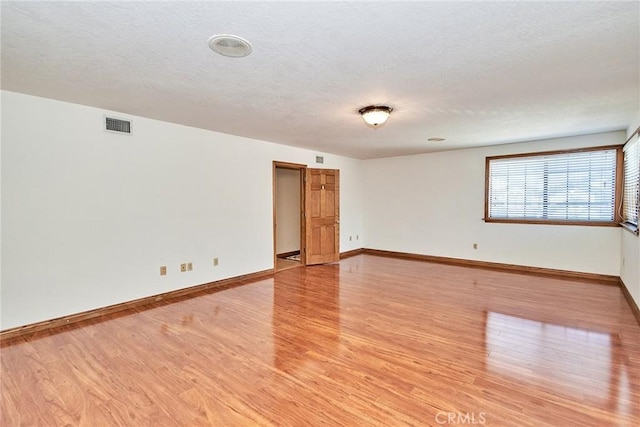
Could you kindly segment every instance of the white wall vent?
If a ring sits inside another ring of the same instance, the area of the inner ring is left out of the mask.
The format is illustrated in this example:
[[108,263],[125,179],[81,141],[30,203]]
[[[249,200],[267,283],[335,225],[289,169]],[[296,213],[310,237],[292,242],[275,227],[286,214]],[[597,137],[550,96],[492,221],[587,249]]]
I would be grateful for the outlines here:
[[123,134],[131,134],[131,121],[107,116],[104,116],[105,122],[104,120],[105,131]]

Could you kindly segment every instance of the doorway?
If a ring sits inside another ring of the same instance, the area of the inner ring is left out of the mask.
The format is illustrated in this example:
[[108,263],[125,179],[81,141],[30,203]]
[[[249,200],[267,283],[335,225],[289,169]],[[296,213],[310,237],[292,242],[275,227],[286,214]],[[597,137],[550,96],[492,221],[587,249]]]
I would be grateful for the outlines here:
[[340,212],[339,169],[315,169],[299,164],[273,161],[273,220],[274,266],[276,272],[296,267],[337,262],[340,258],[339,242],[340,228]]
[[273,162],[273,173],[274,245],[274,271],[280,271],[305,265],[304,248],[305,243],[304,198],[304,176],[306,165],[280,162]]

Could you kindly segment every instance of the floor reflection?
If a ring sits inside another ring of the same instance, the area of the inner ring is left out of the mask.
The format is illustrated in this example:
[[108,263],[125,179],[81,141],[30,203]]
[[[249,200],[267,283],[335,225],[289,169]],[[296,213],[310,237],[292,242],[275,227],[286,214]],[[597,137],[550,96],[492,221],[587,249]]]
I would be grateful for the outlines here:
[[592,331],[536,321],[502,313],[485,311],[486,321],[485,341],[487,358],[486,363],[486,371],[560,395],[566,396],[623,414],[637,416],[640,406],[639,390],[631,391],[629,374],[638,376],[637,367],[631,364],[619,334]]
[[323,359],[335,353],[339,343],[340,321],[340,297],[339,264],[332,264],[290,270],[277,274],[274,279],[273,324],[274,364],[276,368],[289,372],[299,369],[308,362],[314,359]]

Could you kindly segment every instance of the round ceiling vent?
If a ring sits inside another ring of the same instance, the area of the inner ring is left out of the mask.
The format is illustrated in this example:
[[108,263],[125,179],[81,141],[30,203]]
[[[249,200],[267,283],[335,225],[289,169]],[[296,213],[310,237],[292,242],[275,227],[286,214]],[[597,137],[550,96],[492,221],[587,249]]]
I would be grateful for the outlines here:
[[221,55],[229,57],[244,57],[249,55],[252,51],[252,46],[248,41],[240,37],[232,35],[215,35],[208,39],[208,46],[215,52]]

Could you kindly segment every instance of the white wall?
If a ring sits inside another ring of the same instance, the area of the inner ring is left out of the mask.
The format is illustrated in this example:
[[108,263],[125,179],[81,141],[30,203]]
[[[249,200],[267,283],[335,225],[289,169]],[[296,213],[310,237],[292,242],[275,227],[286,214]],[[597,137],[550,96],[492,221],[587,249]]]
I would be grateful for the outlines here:
[[[626,230],[622,230],[621,243],[621,255],[620,276],[638,306],[640,306],[640,238]],[[640,114],[639,112],[637,121],[634,126],[629,127],[627,131],[627,139],[640,125]]]
[[295,251],[299,251],[301,246],[300,225],[300,216],[301,212],[300,201],[300,171],[292,169],[276,168],[276,178],[276,251],[278,254]]
[[[0,330],[2,329],[1,325],[3,300],[2,293],[1,281],[2,273],[2,243],[1,245],[2,239],[2,196],[4,189],[2,182],[2,143],[2,120],[0,120]],[[0,91],[0,119],[2,116],[2,103],[3,93],[4,92]]]
[[[341,251],[357,249],[360,242],[348,242],[348,234],[362,234],[362,161],[137,117],[133,117],[133,135],[127,137],[102,131],[103,110],[4,91],[2,95],[2,280],[1,285],[2,305],[1,330],[212,281],[273,268],[272,193],[272,160],[302,163],[315,167],[315,154],[324,154],[324,167],[341,169]],[[194,272],[179,273],[178,267],[181,262],[194,262]],[[162,278],[158,272],[161,265],[168,266],[168,275]],[[213,268],[212,257],[220,257],[220,266]]]
[[[619,276],[621,232],[619,227],[599,227],[486,223],[481,220],[484,214],[485,157],[490,156],[624,143],[625,132],[613,132],[601,134],[582,136],[392,158],[370,160],[364,161],[364,213],[365,247],[370,248],[448,257],[612,275]],[[473,242],[478,244],[478,250],[471,249]]]
[[[315,154],[325,155],[324,167],[341,170],[341,252],[363,247],[622,276],[637,302],[640,295],[640,239],[617,228],[531,225],[487,224],[482,221],[484,201],[484,162],[485,156],[622,143],[625,139],[624,132],[594,135],[393,158],[363,161],[157,121],[133,116],[133,136],[114,135],[101,130],[104,110],[3,91],[1,95],[1,226],[1,330],[212,281],[273,268],[272,199],[272,160],[303,163],[315,168]],[[178,273],[179,263],[194,262],[194,272]],[[168,276],[159,276],[159,266],[168,266]],[[220,266],[212,267],[212,257],[220,258]]]

